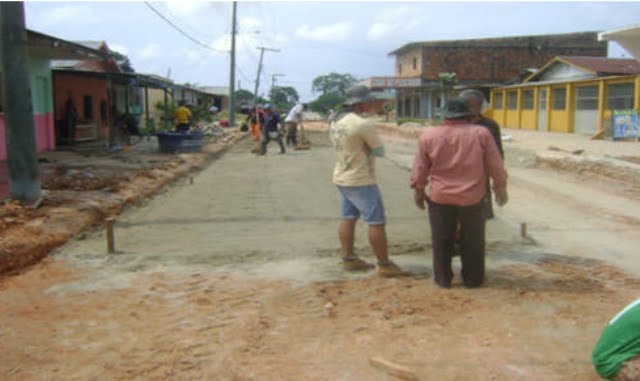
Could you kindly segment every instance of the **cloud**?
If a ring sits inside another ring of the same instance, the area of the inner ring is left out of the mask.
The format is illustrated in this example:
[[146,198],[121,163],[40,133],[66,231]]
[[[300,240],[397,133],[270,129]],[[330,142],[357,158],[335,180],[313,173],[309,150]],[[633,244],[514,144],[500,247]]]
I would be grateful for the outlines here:
[[182,0],[170,0],[165,3],[169,11],[176,16],[185,17],[197,15],[201,13],[211,5],[207,2],[202,1]]
[[151,43],[147,45],[140,51],[139,50],[138,57],[141,60],[150,60],[155,59],[160,57],[161,51],[161,47],[159,44],[155,43]]
[[[259,19],[251,17],[243,17],[238,22],[238,32],[236,35],[236,48],[237,52],[255,51],[258,46],[265,45],[275,48],[280,48],[289,40],[284,34],[278,33],[268,33],[268,41],[265,41],[261,29],[263,25]],[[231,34],[228,33],[221,36],[211,44],[212,48],[220,52],[219,54],[226,54],[224,52],[229,52],[231,48]]]
[[333,24],[314,27],[310,27],[306,24],[301,26],[296,32],[296,34],[299,38],[317,41],[341,41],[347,39],[352,28],[352,24],[345,22],[342,22]]
[[119,53],[124,55],[128,55],[129,53],[129,49],[125,46],[121,44],[115,43],[108,43],[109,48],[111,51],[115,51]]
[[394,27],[393,25],[385,22],[375,22],[370,28],[368,32],[368,37],[372,40],[378,40],[389,34],[389,33],[393,31]]
[[259,19],[251,17],[244,17],[240,19],[238,23],[240,27],[241,32],[249,32],[257,29],[261,27],[262,23]]
[[386,10],[380,13],[375,17],[375,21],[370,27],[367,33],[367,36],[369,40],[377,41],[399,33],[405,33],[414,29],[423,24],[423,21],[420,16],[416,16],[412,10],[406,6]]
[[39,24],[43,27],[49,27],[72,23],[76,24],[81,23],[85,24],[99,21],[98,17],[93,13],[89,7],[70,5],[64,5],[42,14]]

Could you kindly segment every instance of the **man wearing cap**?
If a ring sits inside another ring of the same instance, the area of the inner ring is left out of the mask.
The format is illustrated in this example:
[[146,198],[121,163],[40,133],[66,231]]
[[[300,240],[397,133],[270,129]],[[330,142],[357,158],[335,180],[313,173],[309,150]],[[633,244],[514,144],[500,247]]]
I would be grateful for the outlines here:
[[265,113],[264,116],[264,122],[262,126],[263,131],[261,140],[260,149],[259,155],[265,155],[267,152],[267,145],[272,139],[277,141],[281,149],[280,154],[285,154],[285,149],[280,131],[280,127],[281,123],[280,117],[278,113],[274,112],[272,104],[267,104],[264,108]]
[[414,161],[411,182],[417,207],[424,210],[427,202],[429,213],[433,253],[434,280],[440,287],[450,288],[452,279],[451,261],[458,220],[462,229],[461,261],[462,265],[462,280],[466,287],[478,287],[484,282],[485,256],[485,219],[483,207],[483,201],[486,191],[486,173],[493,179],[497,203],[502,207],[508,200],[506,184],[507,175],[498,149],[489,131],[484,127],[471,124],[469,120],[473,115],[464,99],[454,98],[447,102],[443,123],[424,132],[419,139],[418,150]]
[[342,219],[338,231],[343,253],[343,267],[349,271],[355,271],[373,269],[373,265],[359,258],[354,252],[354,239],[357,220],[362,217],[369,226],[368,232],[369,240],[378,262],[378,274],[382,276],[393,276],[404,275],[403,271],[388,258],[385,212],[380,191],[376,183],[375,172],[375,157],[384,157],[384,147],[374,125],[361,117],[351,110],[351,106],[368,98],[368,88],[358,85],[347,92],[348,98],[341,113],[336,115],[329,128],[331,140],[336,150],[336,163],[333,174],[333,182],[337,186],[341,199]]

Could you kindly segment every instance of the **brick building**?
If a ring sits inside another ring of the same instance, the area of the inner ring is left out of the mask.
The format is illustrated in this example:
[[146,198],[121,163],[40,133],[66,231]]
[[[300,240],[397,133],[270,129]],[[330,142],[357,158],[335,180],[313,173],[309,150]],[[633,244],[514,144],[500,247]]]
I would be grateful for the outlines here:
[[377,77],[371,81],[376,89],[395,88],[397,95],[397,113],[399,117],[413,117],[434,118],[436,109],[443,103],[443,91],[439,79],[439,73],[455,73],[458,80],[457,88],[476,87],[487,90],[493,87],[506,84],[522,75],[523,71],[529,68],[538,68],[557,56],[588,56],[607,57],[607,43],[598,41],[598,32],[580,32],[582,33],[461,40],[413,42],[405,45],[391,52],[396,58],[394,77]]

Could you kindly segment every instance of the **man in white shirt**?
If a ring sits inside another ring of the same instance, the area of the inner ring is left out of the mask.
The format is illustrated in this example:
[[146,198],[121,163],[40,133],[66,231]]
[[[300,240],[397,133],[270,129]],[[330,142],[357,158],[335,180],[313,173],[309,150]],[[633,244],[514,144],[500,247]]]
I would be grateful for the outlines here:
[[289,146],[293,146],[297,145],[297,125],[303,121],[303,113],[306,109],[306,104],[298,103],[291,109],[287,116],[285,120],[285,124],[287,132],[286,139],[286,144]]

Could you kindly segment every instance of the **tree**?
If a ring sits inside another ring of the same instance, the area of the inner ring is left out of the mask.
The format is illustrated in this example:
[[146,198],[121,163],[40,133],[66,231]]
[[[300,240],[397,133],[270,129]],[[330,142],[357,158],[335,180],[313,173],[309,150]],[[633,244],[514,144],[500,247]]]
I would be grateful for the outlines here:
[[295,88],[287,86],[282,87],[278,86],[273,88],[270,93],[271,104],[272,102],[277,109],[290,109],[293,105],[299,101],[299,95]]
[[253,93],[247,90],[242,89],[238,89],[235,93],[236,102],[241,103],[252,102],[253,100]]
[[315,93],[320,93],[321,95],[334,94],[341,96],[344,96],[348,88],[359,82],[356,78],[350,74],[343,74],[332,72],[326,75],[316,77],[312,83],[312,91]]
[[458,84],[458,80],[455,72],[448,73],[446,72],[442,72],[438,74],[438,78],[441,92],[443,96],[442,99],[443,104],[440,106],[444,108],[444,104],[447,98],[447,94],[454,88],[454,86]]
[[135,71],[131,64],[129,59],[127,56],[116,51],[111,51],[112,56],[120,66],[124,72],[130,73],[134,73]]
[[335,109],[347,99],[344,96],[332,93],[328,93],[320,96],[314,101],[309,104],[310,109],[313,111],[323,113],[327,113],[329,109]]

